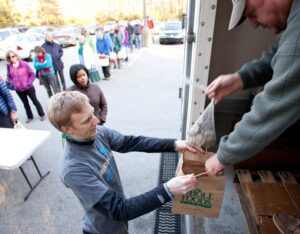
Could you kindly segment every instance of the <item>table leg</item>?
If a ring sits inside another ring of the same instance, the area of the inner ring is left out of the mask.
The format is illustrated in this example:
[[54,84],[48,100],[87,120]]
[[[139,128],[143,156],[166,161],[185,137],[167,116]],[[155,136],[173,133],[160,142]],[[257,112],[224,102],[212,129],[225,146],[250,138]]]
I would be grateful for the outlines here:
[[20,167],[19,167],[24,177],[30,188],[31,190],[32,188],[32,186],[30,182],[23,169],[21,165]]
[[49,170],[45,175],[44,173],[43,177],[33,157],[32,155],[30,158],[32,161],[40,177],[40,178],[37,183],[33,186],[31,184],[27,176],[22,167],[21,165],[20,168],[20,169],[22,173],[30,188],[30,189],[29,193],[25,196],[24,201],[26,201],[30,195],[37,186],[50,172]]
[[31,157],[30,157],[38,173],[40,177],[42,177],[41,173],[38,167],[37,166],[37,165],[32,155]]

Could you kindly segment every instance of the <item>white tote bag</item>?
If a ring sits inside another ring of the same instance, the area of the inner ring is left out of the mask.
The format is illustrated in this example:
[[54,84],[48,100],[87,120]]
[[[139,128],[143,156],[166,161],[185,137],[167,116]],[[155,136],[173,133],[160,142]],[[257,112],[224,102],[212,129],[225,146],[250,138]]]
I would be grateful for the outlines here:
[[119,51],[117,55],[118,59],[125,59],[127,57],[126,54],[126,48],[124,47],[122,47],[120,51]]
[[97,61],[97,65],[100,66],[104,67],[109,66],[109,60],[108,56],[104,55],[99,55]]
[[116,61],[117,57],[116,53],[112,51],[110,54],[110,60],[112,61]]

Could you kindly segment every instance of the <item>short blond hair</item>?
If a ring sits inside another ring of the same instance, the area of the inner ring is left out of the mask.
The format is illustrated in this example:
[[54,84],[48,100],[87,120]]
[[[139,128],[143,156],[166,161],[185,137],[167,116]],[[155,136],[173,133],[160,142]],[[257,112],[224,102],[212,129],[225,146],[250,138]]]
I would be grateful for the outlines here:
[[17,53],[12,50],[8,50],[6,53],[5,57],[8,62],[9,62],[11,54],[17,57],[19,61],[19,57]]
[[87,96],[77,91],[65,91],[56,94],[52,96],[49,100],[47,107],[47,116],[49,120],[54,127],[60,131],[64,125],[64,127],[72,126],[71,116],[77,113],[81,113],[85,106],[89,104],[89,100]]

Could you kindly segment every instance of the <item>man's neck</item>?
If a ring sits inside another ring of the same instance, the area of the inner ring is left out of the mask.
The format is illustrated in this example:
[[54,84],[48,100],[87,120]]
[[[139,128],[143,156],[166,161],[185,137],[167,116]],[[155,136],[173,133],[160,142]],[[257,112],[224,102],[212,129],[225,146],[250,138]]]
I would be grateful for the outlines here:
[[94,143],[94,139],[93,138],[91,139],[80,139],[73,136],[67,135],[66,133],[66,140],[71,143],[73,143],[79,145],[90,145]]

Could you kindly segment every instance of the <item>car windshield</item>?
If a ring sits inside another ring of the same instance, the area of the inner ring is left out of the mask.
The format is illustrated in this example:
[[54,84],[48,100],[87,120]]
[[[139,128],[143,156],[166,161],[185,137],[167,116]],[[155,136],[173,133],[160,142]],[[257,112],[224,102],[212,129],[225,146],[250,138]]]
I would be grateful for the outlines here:
[[70,28],[62,28],[64,29],[60,29],[57,33],[58,34],[72,34],[73,32],[74,31]]
[[181,24],[179,23],[166,23],[164,27],[165,30],[180,30],[181,28]]
[[113,25],[116,23],[114,22],[106,22],[105,25],[109,25],[107,26]]
[[46,29],[42,28],[38,27],[40,28],[31,28],[26,31],[29,32],[40,33],[44,32],[42,31]]
[[97,27],[99,26],[96,24],[91,24],[86,27],[90,28]]
[[24,35],[22,34],[20,35],[16,35],[10,36],[5,39],[5,42],[19,42],[23,41]]
[[0,34],[0,41],[2,41],[7,38],[7,37],[11,35],[12,34],[7,31],[1,31]]

